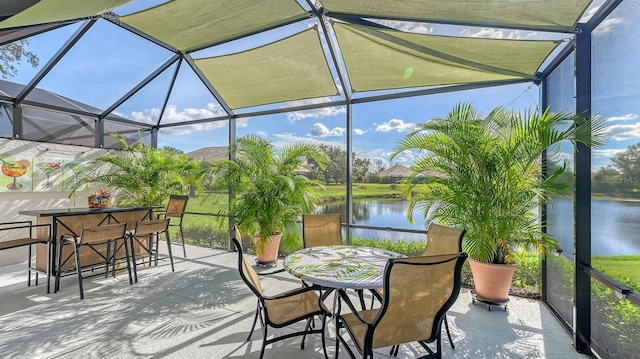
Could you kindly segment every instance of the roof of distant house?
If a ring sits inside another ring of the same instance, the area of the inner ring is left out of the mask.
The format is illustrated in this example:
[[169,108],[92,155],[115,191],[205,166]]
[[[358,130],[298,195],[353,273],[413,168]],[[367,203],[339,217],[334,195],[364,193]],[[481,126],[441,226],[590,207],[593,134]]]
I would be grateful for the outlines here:
[[198,160],[204,160],[209,162],[213,162],[225,159],[228,159],[228,147],[224,147],[206,147],[187,153],[188,157]]

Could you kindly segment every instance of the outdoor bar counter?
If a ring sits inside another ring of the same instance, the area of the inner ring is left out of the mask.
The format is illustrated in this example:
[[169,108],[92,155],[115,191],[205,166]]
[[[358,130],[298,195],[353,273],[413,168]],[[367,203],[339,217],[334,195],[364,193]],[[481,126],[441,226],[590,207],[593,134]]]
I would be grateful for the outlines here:
[[[53,275],[58,270],[54,267],[58,240],[62,234],[70,234],[80,236],[83,227],[99,226],[104,224],[127,223],[129,229],[134,228],[137,221],[153,219],[153,210],[164,207],[153,206],[155,207],[145,207],[123,208],[118,207],[108,208],[79,208],[18,211],[20,215],[35,216],[38,224],[51,224],[51,241],[49,245],[51,249],[51,258],[49,258],[47,245],[39,244],[36,248],[36,269]],[[83,267],[88,267],[103,262],[102,258],[88,248],[80,248],[80,254]],[[46,228],[38,228],[37,238],[48,238],[48,232]],[[70,261],[61,269],[64,271],[75,268],[75,261]],[[73,253],[73,246],[65,246],[64,251],[65,256]]]

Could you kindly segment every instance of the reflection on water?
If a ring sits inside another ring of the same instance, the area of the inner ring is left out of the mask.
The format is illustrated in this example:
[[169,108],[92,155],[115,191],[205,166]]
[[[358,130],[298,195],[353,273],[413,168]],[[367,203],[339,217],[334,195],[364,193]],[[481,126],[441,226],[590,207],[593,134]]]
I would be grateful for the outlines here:
[[[640,202],[628,201],[593,200],[591,206],[592,220],[591,237],[592,256],[609,255],[621,255],[640,254]],[[556,199],[553,206],[549,206],[547,213],[550,233],[561,243],[561,247],[567,256],[572,258],[574,250],[573,241],[574,233],[573,229],[574,223],[574,214],[573,201],[569,199]]]
[[[640,254],[640,202],[620,201],[605,201],[593,200],[592,205],[592,252],[594,256],[608,255]],[[353,201],[353,216],[354,224],[371,226],[421,230],[426,228],[424,219],[417,209],[413,214],[415,223],[409,223],[406,214],[410,203],[405,200],[381,199],[363,199]],[[548,229],[549,233],[559,240],[565,255],[572,258],[573,250],[573,201],[569,199],[557,199],[547,212],[548,221],[550,225]],[[352,235],[356,237],[387,239],[394,241],[402,239],[424,240],[424,234],[419,234],[363,229],[354,229]],[[347,220],[346,202],[324,204],[318,207],[317,213],[340,213],[343,222]]]
[[[417,230],[425,230],[425,223],[423,217],[418,211],[414,210],[413,214],[415,223],[410,223],[406,216],[409,205],[409,201],[404,200],[382,199],[364,199],[353,201],[353,224],[382,227],[387,227]],[[424,240],[424,234],[407,233],[382,230],[358,229],[354,229],[351,236],[358,237],[384,239],[395,241],[403,239],[410,240]],[[340,213],[343,222],[347,221],[347,210],[345,202],[338,202],[334,203],[329,203],[319,206],[316,213]]]

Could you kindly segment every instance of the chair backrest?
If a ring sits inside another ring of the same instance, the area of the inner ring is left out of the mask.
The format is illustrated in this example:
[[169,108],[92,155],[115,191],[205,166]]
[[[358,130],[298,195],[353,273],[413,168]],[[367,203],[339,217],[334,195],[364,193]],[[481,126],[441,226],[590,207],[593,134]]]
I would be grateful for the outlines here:
[[162,233],[166,232],[168,230],[170,219],[156,219],[158,220],[153,220],[137,221],[134,234],[137,237],[142,236],[146,236],[151,234]]
[[166,217],[182,217],[186,208],[189,196],[183,195],[171,195],[167,207],[166,213]]
[[241,236],[239,231],[237,227],[233,226],[230,236],[231,241],[235,247],[238,253],[238,266],[240,275],[242,279],[253,292],[260,298],[264,297],[264,293],[260,283],[259,278],[256,272],[250,264],[244,259],[243,254],[243,250],[241,242]]
[[437,338],[440,332],[440,326],[446,312],[453,304],[457,298],[459,293],[461,280],[461,268],[467,256],[466,252],[453,254],[434,256],[426,256],[398,259],[390,259],[385,267],[383,288],[385,293],[381,307],[372,324],[373,335],[367,336],[372,344],[372,348],[377,348],[417,341],[431,341]]
[[303,242],[305,248],[329,245],[339,245],[343,244],[342,238],[341,227],[340,214],[305,214],[302,216],[303,222]]
[[427,232],[427,245],[422,255],[426,256],[448,254],[453,254],[462,252],[462,243],[466,230],[462,229],[448,227],[436,224],[432,222],[429,226]]
[[124,238],[126,231],[127,227],[127,223],[120,223],[116,224],[104,225],[92,227],[83,227],[81,233],[80,244],[96,244],[105,243],[110,241]]

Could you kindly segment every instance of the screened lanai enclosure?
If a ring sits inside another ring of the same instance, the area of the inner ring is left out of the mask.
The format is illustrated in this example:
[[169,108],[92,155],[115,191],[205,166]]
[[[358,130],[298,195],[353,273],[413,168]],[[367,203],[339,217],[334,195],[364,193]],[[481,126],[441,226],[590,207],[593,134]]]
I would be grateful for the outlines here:
[[[190,154],[228,156],[228,146],[241,136],[257,133],[279,147],[302,140],[336,150],[335,171],[326,184],[340,188],[347,203],[341,205],[347,238],[365,235],[393,241],[399,238],[418,238],[424,234],[425,223],[410,223],[400,202],[352,199],[354,189],[371,182],[380,182],[379,172],[397,166],[409,166],[421,153],[407,151],[391,160],[390,155],[402,136],[432,117],[444,117],[457,102],[469,101],[486,113],[499,106],[520,110],[539,107],[554,111],[607,118],[606,145],[595,149],[567,144],[561,146],[572,187],[571,195],[554,200],[540,212],[549,225],[546,230],[558,239],[563,250],[542,260],[542,298],[573,336],[575,350],[607,358],[634,358],[640,351],[640,274],[625,271],[621,263],[637,263],[640,255],[640,66],[640,2],[635,0],[480,1],[400,0],[289,0],[257,1],[235,0],[34,0],[22,1],[0,0],[0,158],[27,156],[35,163],[56,158],[70,162],[83,160],[88,155],[121,148],[114,132],[132,142],[142,141],[154,147],[168,147]],[[34,186],[9,189],[2,181],[0,208],[7,212],[20,201],[53,192],[66,199],[68,187]]]

